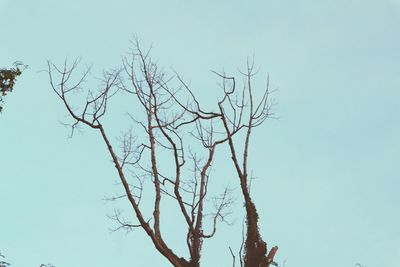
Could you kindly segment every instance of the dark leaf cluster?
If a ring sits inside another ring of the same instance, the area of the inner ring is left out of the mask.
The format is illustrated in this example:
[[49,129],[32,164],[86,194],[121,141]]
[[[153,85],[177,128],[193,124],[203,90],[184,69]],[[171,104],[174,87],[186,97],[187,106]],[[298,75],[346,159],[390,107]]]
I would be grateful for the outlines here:
[[[0,112],[2,111],[4,102],[3,97],[7,95],[7,93],[12,91],[14,87],[17,77],[21,75],[23,70],[23,69],[27,67],[20,62],[15,62],[13,68],[0,68],[0,88],[1,92],[0,97]],[[20,67],[23,66],[23,68]]]

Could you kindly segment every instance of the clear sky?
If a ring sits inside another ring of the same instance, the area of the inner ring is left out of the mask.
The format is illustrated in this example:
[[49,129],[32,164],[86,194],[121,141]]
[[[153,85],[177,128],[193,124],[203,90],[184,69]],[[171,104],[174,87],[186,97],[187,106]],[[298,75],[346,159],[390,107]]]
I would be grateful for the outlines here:
[[[260,215],[260,229],[269,246],[280,246],[276,259],[281,264],[286,259],[286,267],[321,267],[354,266],[357,262],[369,267],[379,266],[392,267],[400,266],[400,112],[400,0],[333,0],[193,1],[118,0],[110,1],[76,0],[0,0],[1,27],[0,42],[0,67],[11,66],[17,59],[30,66],[18,80],[15,91],[7,96],[4,110],[0,117],[0,250],[15,267],[37,266],[50,262],[59,267],[146,266],[147,259],[153,259],[155,266],[168,266],[142,231],[109,233],[115,223],[105,217],[117,207],[125,207],[124,203],[104,203],[103,198],[118,191],[116,174],[104,145],[96,134],[88,128],[68,139],[69,130],[59,122],[67,121],[66,112],[50,88],[47,75],[41,71],[46,68],[46,58],[60,64],[65,57],[82,57],[83,61],[94,65],[92,86],[98,83],[95,78],[105,68],[118,66],[121,56],[128,51],[132,37],[137,34],[145,45],[153,44],[153,57],[168,70],[172,67],[190,81],[195,92],[211,104],[214,99],[206,96],[218,89],[217,80],[210,70],[224,70],[234,73],[244,66],[247,56],[253,56],[260,67],[259,81],[263,81],[269,73],[272,87],[279,90],[273,95],[278,103],[275,110],[278,119],[269,120],[254,133],[249,164],[258,179],[253,182],[253,193]],[[236,191],[235,224],[231,226],[220,225],[216,237],[204,243],[202,266],[232,266],[228,246],[239,249],[242,214],[241,195]],[[166,219],[167,242],[181,250],[183,241],[175,237],[170,227],[184,225],[175,222],[175,214]],[[223,171],[216,164],[214,178]],[[237,180],[233,175],[229,184],[235,188]],[[133,215],[129,209],[125,209],[125,216]]]

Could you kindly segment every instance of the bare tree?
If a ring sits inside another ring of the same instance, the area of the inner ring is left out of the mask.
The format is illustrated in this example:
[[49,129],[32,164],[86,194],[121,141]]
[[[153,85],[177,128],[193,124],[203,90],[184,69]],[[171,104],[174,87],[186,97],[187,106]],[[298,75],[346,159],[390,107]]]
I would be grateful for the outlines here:
[[[216,114],[193,111],[197,103],[192,101],[182,102],[175,96],[185,89],[183,85],[174,88],[170,87],[172,79],[165,74],[149,57],[149,51],[142,51],[136,40],[131,56],[124,59],[123,68],[105,72],[103,76],[103,87],[96,93],[89,91],[87,98],[80,110],[72,105],[70,98],[71,93],[82,90],[90,69],[85,70],[79,80],[72,84],[72,77],[80,61],[74,61],[70,67],[66,61],[61,69],[48,61],[48,70],[51,86],[62,102],[73,120],[72,133],[78,125],[83,124],[97,131],[101,136],[111,157],[124,191],[123,195],[113,197],[112,200],[127,198],[136,216],[137,224],[122,219],[121,212],[117,210],[111,218],[116,220],[120,224],[116,229],[129,229],[140,227],[145,231],[158,251],[174,266],[199,266],[203,241],[215,235],[218,221],[226,221],[227,207],[233,202],[228,187],[219,195],[211,197],[216,208],[211,212],[205,212],[206,201],[208,194],[209,175],[217,147],[229,140],[227,137],[219,138],[213,130],[213,122],[220,117]],[[121,155],[112,144],[102,120],[108,110],[109,102],[118,93],[134,96],[143,112],[143,119],[138,118],[137,112],[128,114],[134,124],[139,125],[135,132],[143,131],[143,135],[128,132],[121,137]],[[179,208],[182,219],[187,226],[186,241],[189,259],[179,256],[166,242],[161,230],[162,218],[161,202],[166,198],[170,198]],[[151,194],[153,198],[153,208],[150,216],[145,215],[145,208],[141,203],[144,194]],[[198,141],[204,151],[194,153],[186,141],[191,138]],[[172,159],[172,164],[165,167],[158,161],[160,157]],[[210,217],[210,230],[204,230],[204,219]],[[144,190],[145,181],[151,181],[152,189]],[[126,73],[129,85],[124,84],[123,77]],[[191,175],[187,178],[188,169]]]
[[[227,138],[231,154],[231,158],[238,176],[246,210],[246,230],[245,249],[242,264],[247,267],[267,267],[271,265],[277,265],[274,261],[274,257],[278,247],[274,246],[268,252],[266,243],[261,237],[259,231],[257,210],[250,193],[251,178],[248,172],[248,160],[250,139],[253,128],[262,124],[271,114],[271,109],[273,102],[269,101],[269,78],[267,81],[266,87],[260,101],[256,103],[253,96],[252,79],[256,73],[254,70],[254,60],[251,62],[247,62],[247,68],[245,72],[241,73],[245,78],[244,85],[240,97],[235,96],[236,90],[236,79],[232,76],[228,76],[224,73],[216,73],[222,80],[222,85],[224,92],[224,97],[218,104],[220,115]],[[242,147],[235,142],[233,135],[243,129],[245,133]]]
[[241,266],[250,267],[267,267],[271,265],[278,265],[274,261],[274,257],[278,248],[277,245],[268,250],[266,243],[261,237],[259,231],[257,210],[250,193],[251,179],[248,172],[248,160],[250,139],[253,128],[260,126],[266,119],[272,115],[271,110],[274,103],[269,98],[270,93],[269,86],[269,77],[262,95],[257,102],[253,94],[252,81],[253,77],[256,73],[254,70],[254,59],[250,63],[248,60],[246,71],[239,73],[245,79],[241,90],[237,91],[237,79],[224,73],[214,72],[221,80],[221,86],[223,90],[223,97],[217,104],[218,108],[216,112],[206,112],[201,108],[199,103],[187,85],[180,79],[182,83],[189,92],[196,104],[196,109],[190,111],[198,119],[206,120],[212,118],[218,117],[222,123],[222,132],[228,143],[231,158],[240,183],[240,186],[244,200],[244,204],[246,212],[246,231],[244,243],[245,251],[239,250]]
[[[248,156],[251,133],[254,128],[262,124],[271,114],[271,103],[269,99],[269,82],[258,102],[254,100],[252,84],[252,79],[255,74],[253,64],[248,61],[246,71],[240,74],[244,77],[244,86],[238,92],[236,78],[222,73],[214,72],[220,78],[223,95],[212,110],[208,111],[202,106],[190,87],[179,75],[170,77],[153,62],[149,55],[150,50],[143,51],[136,39],[130,56],[123,59],[123,67],[104,73],[103,80],[104,86],[96,93],[89,91],[86,101],[80,109],[73,107],[69,97],[72,92],[82,90],[90,69],[85,70],[80,79],[71,84],[71,78],[78,65],[76,60],[69,68],[66,60],[63,67],[59,68],[48,61],[48,71],[52,87],[73,119],[72,133],[78,125],[83,124],[98,131],[106,145],[124,189],[124,194],[110,199],[112,200],[127,198],[136,216],[138,223],[132,223],[121,218],[121,212],[117,210],[111,218],[116,220],[120,224],[116,229],[131,229],[137,227],[142,227],[152,241],[156,249],[175,266],[199,266],[203,240],[214,236],[218,221],[225,221],[226,215],[230,212],[227,208],[232,202],[230,191],[227,187],[220,196],[213,197],[215,210],[209,214],[205,212],[210,170],[214,160],[217,147],[227,143],[235,171],[239,180],[246,213],[246,228],[243,243],[239,253],[241,266],[250,267],[266,267],[276,264],[273,260],[278,247],[272,247],[269,251],[259,232],[257,209],[251,198],[250,189],[251,178],[248,173]],[[139,141],[139,135],[128,132],[121,137],[122,152],[120,156],[112,145],[102,121],[110,100],[118,93],[132,95],[138,102],[144,115],[141,120],[136,114],[128,113],[133,123],[140,126],[134,132],[144,131],[144,141]],[[186,237],[189,259],[180,256],[166,243],[161,230],[161,203],[165,197],[171,198],[179,208],[183,220],[187,227]],[[141,201],[149,191],[153,194],[153,208],[151,216],[146,217]],[[202,153],[193,153],[188,143],[189,136],[198,141],[203,149]],[[173,168],[165,170],[158,160],[161,156],[171,159]],[[204,219],[211,214],[211,230],[207,234],[204,228]],[[151,180],[152,190],[144,190],[144,182]],[[191,169],[190,180],[184,173]],[[235,256],[230,248],[234,266]],[[127,77],[128,86],[123,77]],[[58,75],[58,83],[54,75]]]

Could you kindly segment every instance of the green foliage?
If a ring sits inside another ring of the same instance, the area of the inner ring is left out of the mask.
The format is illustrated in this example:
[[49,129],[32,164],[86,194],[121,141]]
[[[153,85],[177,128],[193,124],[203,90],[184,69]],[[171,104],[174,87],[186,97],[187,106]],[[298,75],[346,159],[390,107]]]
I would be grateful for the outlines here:
[[[7,267],[11,265],[7,262],[2,260],[0,260],[0,267]],[[0,252],[0,258],[4,258],[4,254],[3,256]]]
[[17,77],[21,75],[22,71],[21,66],[23,66],[23,69],[27,67],[28,66],[24,65],[20,62],[15,62],[14,64],[14,68],[6,69],[8,68],[0,68],[0,91],[1,89],[0,98],[0,112],[2,111],[4,102],[3,97],[7,95],[7,93],[12,91],[14,87]]
[[[11,264],[5,261],[1,260],[0,261],[0,267],[7,267],[11,266]],[[54,265],[49,263],[50,264],[42,264],[38,267],[55,267]],[[5,258],[5,256],[0,253],[0,258]]]

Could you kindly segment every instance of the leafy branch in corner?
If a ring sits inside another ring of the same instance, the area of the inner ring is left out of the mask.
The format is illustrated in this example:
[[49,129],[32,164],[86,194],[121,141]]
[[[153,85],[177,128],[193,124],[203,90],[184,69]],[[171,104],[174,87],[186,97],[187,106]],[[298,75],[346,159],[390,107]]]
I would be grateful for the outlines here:
[[7,95],[8,92],[12,92],[13,89],[18,76],[20,76],[21,75],[23,70],[27,68],[27,65],[24,65],[22,62],[18,61],[13,63],[14,67],[12,68],[0,68],[0,88],[1,92],[0,97],[0,112],[2,111],[4,102],[3,97]]

